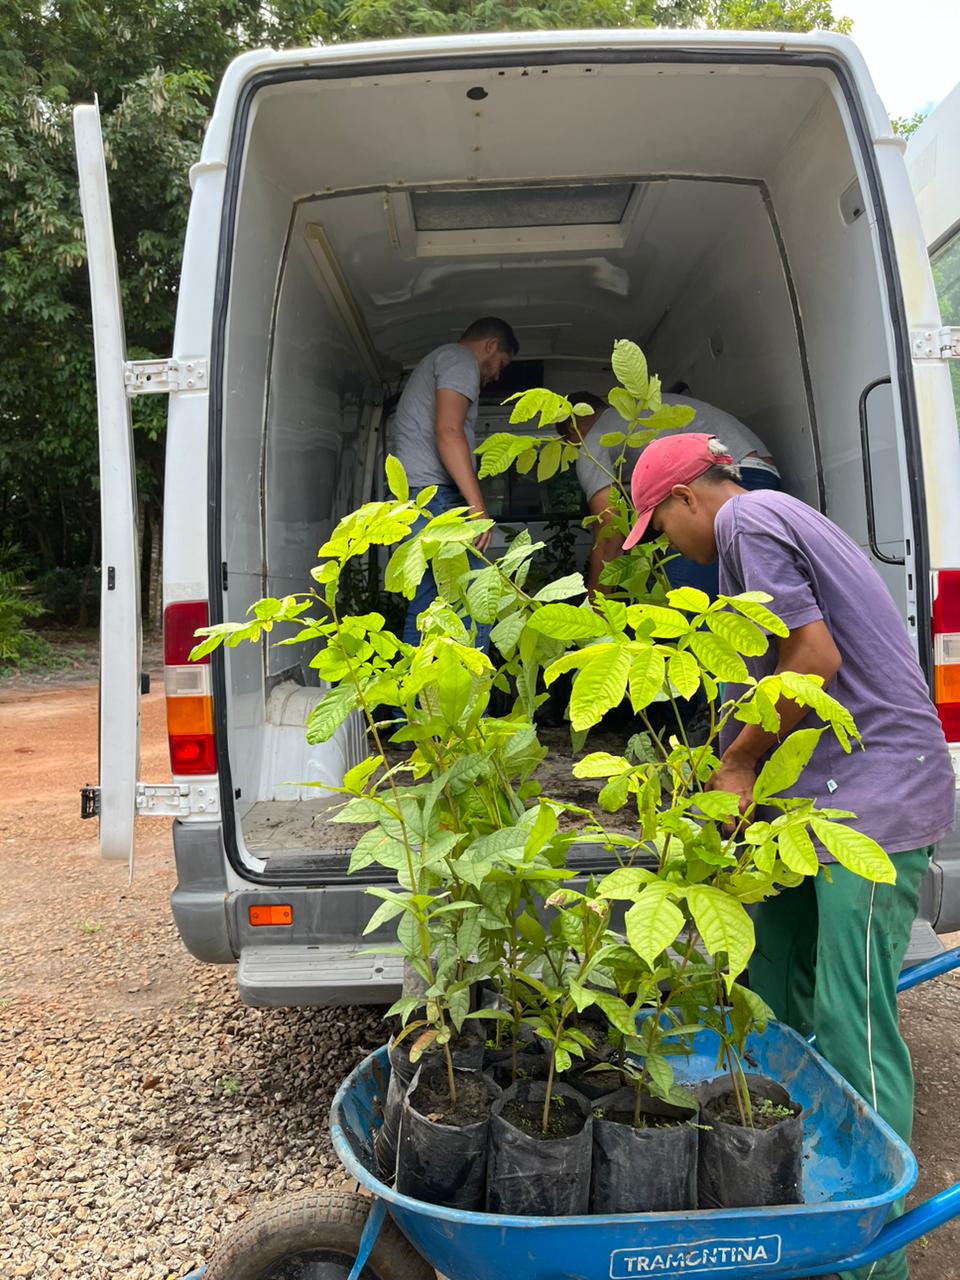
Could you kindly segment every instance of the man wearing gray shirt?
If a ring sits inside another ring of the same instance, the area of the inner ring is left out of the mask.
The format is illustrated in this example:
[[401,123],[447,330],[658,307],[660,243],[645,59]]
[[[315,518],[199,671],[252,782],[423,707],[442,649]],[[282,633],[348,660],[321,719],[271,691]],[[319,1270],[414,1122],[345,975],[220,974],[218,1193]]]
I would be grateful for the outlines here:
[[[576,392],[566,397],[572,402],[588,403],[595,411],[592,416],[569,420],[557,430],[572,443],[583,441],[576,460],[576,473],[591,514],[597,517],[587,579],[588,588],[592,595],[600,586],[600,576],[606,563],[622,553],[623,538],[606,531],[611,514],[609,502],[620,455],[624,457],[619,469],[625,489],[635,464],[643,449],[629,446],[600,444],[605,435],[625,432],[627,424],[618,412],[592,393]],[[663,394],[662,404],[688,406],[696,412],[693,420],[684,427],[663,431],[658,438],[686,432],[706,433],[721,438],[731,452],[741,471],[743,487],[750,489],[781,488],[779,473],[765,445],[748,427],[726,411],[687,395]],[[715,565],[701,566],[683,557],[675,557],[668,563],[667,572],[673,586],[695,586],[714,598],[717,593],[717,571]]]
[[[395,416],[396,454],[406,472],[412,496],[427,486],[437,485],[437,492],[426,508],[432,517],[457,506],[466,506],[479,515],[487,515],[476,473],[475,428],[481,386],[496,381],[520,348],[510,324],[496,317],[484,317],[471,323],[457,342],[438,347],[421,360],[409,377],[400,398]],[[415,645],[418,640],[417,618],[438,595],[432,572],[428,570],[409,606],[403,632],[404,641]],[[477,627],[477,645],[485,648],[490,628]],[[478,536],[477,549],[484,552],[490,541],[489,531]]]

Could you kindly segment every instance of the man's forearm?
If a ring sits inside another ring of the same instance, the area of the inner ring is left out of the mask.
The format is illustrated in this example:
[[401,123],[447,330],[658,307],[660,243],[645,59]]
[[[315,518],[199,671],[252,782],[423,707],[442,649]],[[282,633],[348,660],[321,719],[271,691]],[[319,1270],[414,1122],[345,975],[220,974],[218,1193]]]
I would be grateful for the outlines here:
[[467,440],[462,428],[449,429],[438,426],[436,433],[438,453],[445,468],[467,504],[480,513],[485,510],[483,499]]

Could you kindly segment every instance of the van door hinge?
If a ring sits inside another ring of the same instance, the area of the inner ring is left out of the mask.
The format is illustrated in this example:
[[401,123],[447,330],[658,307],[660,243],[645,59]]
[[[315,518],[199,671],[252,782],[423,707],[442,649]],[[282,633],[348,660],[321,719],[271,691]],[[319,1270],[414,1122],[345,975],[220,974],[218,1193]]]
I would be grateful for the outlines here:
[[206,359],[187,357],[180,359],[129,361],[124,363],[124,380],[127,396],[131,398],[145,394],[205,390],[208,385],[208,363]]
[[[138,783],[136,791],[136,813],[141,816],[164,816],[183,817],[192,814],[207,814],[214,815],[219,813],[219,792],[216,784],[148,784]],[[81,818],[86,819],[100,816],[101,811],[101,787],[85,786],[81,790]]]
[[939,329],[915,329],[911,331],[911,337],[913,358],[917,360],[948,359],[960,359],[960,326],[946,326]]

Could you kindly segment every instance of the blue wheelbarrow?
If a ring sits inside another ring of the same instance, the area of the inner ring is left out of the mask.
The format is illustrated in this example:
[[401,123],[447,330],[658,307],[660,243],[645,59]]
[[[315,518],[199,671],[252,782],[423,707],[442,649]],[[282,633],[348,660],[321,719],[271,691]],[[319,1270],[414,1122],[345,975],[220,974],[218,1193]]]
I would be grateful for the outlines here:
[[[805,1112],[803,1204],[762,1208],[544,1218],[464,1212],[411,1199],[380,1181],[374,1172],[373,1141],[389,1071],[386,1047],[370,1055],[349,1075],[334,1098],[331,1113],[331,1139],[344,1168],[369,1195],[310,1193],[249,1216],[228,1256],[217,1253],[206,1280],[434,1280],[436,1272],[452,1280],[630,1280],[650,1274],[674,1280],[697,1275],[702,1280],[785,1280],[845,1270],[870,1264],[960,1214],[960,1183],[889,1222],[890,1206],[910,1190],[918,1174],[912,1151],[811,1046],[790,1028],[773,1024],[748,1040],[747,1051],[757,1071],[781,1081]],[[675,1075],[685,1083],[703,1082],[716,1074],[717,1042],[709,1031],[695,1038],[692,1055],[675,1060]],[[960,948],[903,973],[901,991],[960,964]]]

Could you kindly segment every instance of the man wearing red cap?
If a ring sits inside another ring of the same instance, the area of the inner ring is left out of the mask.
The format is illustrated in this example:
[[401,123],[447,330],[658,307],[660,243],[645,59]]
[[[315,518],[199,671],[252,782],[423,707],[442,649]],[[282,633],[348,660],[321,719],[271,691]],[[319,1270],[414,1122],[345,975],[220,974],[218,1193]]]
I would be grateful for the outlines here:
[[[757,948],[749,969],[750,983],[781,1019],[806,1034],[816,1033],[818,1049],[907,1142],[911,1137],[914,1082],[909,1053],[897,1026],[896,987],[932,846],[953,827],[954,776],[942,729],[899,613],[884,584],[860,548],[835,524],[807,505],[779,491],[744,491],[732,458],[715,437],[692,433],[653,440],[634,467],[630,488],[638,519],[623,545],[626,550],[646,535],[664,534],[677,551],[704,565],[718,560],[721,595],[763,590],[773,597],[771,607],[790,629],[763,657],[745,659],[754,679],[782,670],[818,675],[855,718],[865,749],[844,753],[832,734],[825,733],[793,792],[858,815],[853,824],[891,853],[898,875],[895,885],[873,885],[833,863],[830,880],[821,875],[756,907]],[[721,763],[710,786],[739,794],[742,811],[752,806],[756,775],[769,750],[814,713],[784,698],[779,705],[780,734],[732,721],[721,744]],[[856,1274],[858,1280],[905,1280],[908,1265],[901,1251]],[[820,862],[833,862],[821,847]]]

